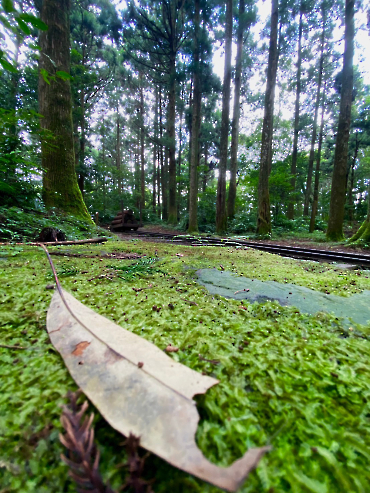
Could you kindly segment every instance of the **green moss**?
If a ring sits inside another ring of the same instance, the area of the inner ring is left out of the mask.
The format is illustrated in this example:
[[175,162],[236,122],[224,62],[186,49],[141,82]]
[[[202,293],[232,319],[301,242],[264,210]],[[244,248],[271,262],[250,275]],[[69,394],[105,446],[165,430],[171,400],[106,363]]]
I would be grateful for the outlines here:
[[74,216],[65,214],[57,210],[51,210],[47,212],[33,211],[25,211],[17,207],[7,208],[0,208],[0,240],[5,241],[23,241],[25,240],[34,241],[44,227],[55,227],[65,232],[68,240],[74,240],[93,237],[98,235],[105,236],[107,231],[96,227],[94,223]]
[[[171,357],[196,370],[214,375],[221,383],[197,399],[201,419],[197,434],[198,443],[206,456],[219,464],[227,465],[240,456],[248,447],[272,444],[273,448],[241,489],[242,493],[279,492],[367,492],[370,477],[368,462],[370,455],[370,342],[360,336],[370,328],[360,325],[348,336],[341,321],[328,314],[304,315],[293,307],[282,307],[276,303],[252,304],[209,295],[197,282],[194,273],[198,268],[215,267],[257,279],[295,283],[316,290],[345,296],[370,288],[368,273],[337,270],[335,266],[295,261],[256,251],[183,246],[130,241],[91,246],[58,247],[49,249],[91,255],[116,251],[137,253],[153,258],[157,249],[158,261],[139,264],[149,268],[138,272],[136,277],[119,277],[117,273],[132,271],[138,260],[115,260],[104,258],[53,257],[64,287],[82,302],[108,318],[164,348],[170,343],[181,349]],[[0,369],[4,383],[0,399],[0,483],[5,492],[77,491],[59,458],[61,447],[58,441],[60,407],[67,390],[76,388],[61,359],[50,344],[45,329],[45,315],[52,293],[44,287],[52,281],[44,253],[27,246],[2,248],[0,279],[0,338],[3,345],[20,345],[28,350],[0,349]],[[152,455],[147,463],[147,476],[156,478],[155,492],[215,492],[220,490],[173,468]],[[116,487],[122,483],[124,473],[113,466],[123,461],[122,437],[112,430],[97,413],[96,432],[104,476]],[[163,308],[158,312],[152,310],[153,305]],[[145,288],[139,292],[132,289]]]

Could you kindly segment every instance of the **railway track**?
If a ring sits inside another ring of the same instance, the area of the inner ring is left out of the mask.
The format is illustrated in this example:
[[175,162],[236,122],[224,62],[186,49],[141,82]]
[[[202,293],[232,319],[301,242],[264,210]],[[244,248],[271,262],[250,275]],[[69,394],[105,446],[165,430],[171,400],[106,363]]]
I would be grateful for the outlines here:
[[213,246],[239,248],[244,248],[246,247],[264,251],[282,256],[307,260],[331,262],[354,265],[368,269],[370,268],[370,255],[351,253],[353,252],[342,252],[296,247],[267,244],[250,241],[225,238],[205,237],[201,237],[189,235],[179,235],[164,233],[156,233],[135,231],[137,232],[124,233],[131,236],[163,239],[169,242],[194,246]]

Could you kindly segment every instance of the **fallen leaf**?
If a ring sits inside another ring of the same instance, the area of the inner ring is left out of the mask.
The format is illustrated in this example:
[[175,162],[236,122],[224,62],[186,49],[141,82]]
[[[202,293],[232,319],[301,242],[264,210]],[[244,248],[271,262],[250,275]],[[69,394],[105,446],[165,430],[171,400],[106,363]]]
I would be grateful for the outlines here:
[[[111,426],[127,437],[131,433],[140,437],[141,446],[154,453],[174,466],[228,491],[234,491],[241,486],[250,471],[256,467],[260,459],[270,447],[253,448],[227,468],[218,467],[207,460],[194,442],[199,418],[195,403],[191,398],[196,394],[205,393],[207,389],[218,383],[216,379],[202,375],[175,361],[150,342],[115,324],[82,304],[66,291],[61,290],[66,302],[64,303],[58,290],[54,293],[47,315],[47,328],[52,343],[61,354],[74,380]],[[77,349],[83,352],[83,365],[79,364],[80,358],[74,354]]]

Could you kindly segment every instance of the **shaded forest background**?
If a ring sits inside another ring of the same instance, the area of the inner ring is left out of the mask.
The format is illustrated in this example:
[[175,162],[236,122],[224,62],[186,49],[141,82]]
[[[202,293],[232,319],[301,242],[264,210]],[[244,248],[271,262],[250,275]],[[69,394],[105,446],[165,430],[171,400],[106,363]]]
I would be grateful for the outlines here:
[[[119,210],[130,208],[145,222],[164,222],[190,232],[227,233],[268,235],[274,230],[327,231],[328,240],[342,240],[344,225],[353,233],[362,223],[360,233],[352,238],[368,245],[370,234],[369,192],[370,162],[370,86],[365,84],[359,67],[353,64],[354,36],[366,36],[366,6],[357,1],[272,0],[270,16],[262,8],[264,4],[250,1],[145,1],[116,5],[108,0],[19,1],[3,0],[1,18],[0,151],[0,204],[3,215],[12,207],[42,213],[63,211],[88,222],[98,211],[101,224],[109,223]],[[214,71],[221,58],[225,68],[222,78]],[[13,239],[2,221],[1,237]]]

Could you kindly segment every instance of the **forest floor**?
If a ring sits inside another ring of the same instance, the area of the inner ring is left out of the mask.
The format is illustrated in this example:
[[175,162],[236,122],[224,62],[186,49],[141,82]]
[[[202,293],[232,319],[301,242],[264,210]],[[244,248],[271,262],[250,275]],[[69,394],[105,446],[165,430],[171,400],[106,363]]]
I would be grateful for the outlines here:
[[[233,299],[210,293],[199,281],[197,273],[201,269],[218,273],[224,272],[239,283],[246,279],[251,285],[274,286],[294,292],[292,286],[312,292],[321,299],[328,294],[347,301],[353,296],[366,296],[370,288],[369,271],[338,269],[335,265],[298,261],[251,249],[199,247],[145,241],[133,237],[122,240],[115,237],[104,244],[50,247],[52,257],[62,286],[81,302],[115,323],[164,349],[170,344],[180,349],[170,357],[195,370],[217,378],[220,383],[196,399],[200,420],[196,436],[197,444],[208,459],[224,467],[241,456],[249,448],[269,444],[273,447],[241,488],[240,493],[330,493],[367,492],[370,481],[370,324],[351,321],[352,308],[343,317],[324,311],[306,313],[295,306],[283,306],[276,300]],[[68,475],[68,468],[59,458],[64,449],[59,441],[61,405],[66,403],[66,393],[77,388],[63,361],[52,345],[46,331],[46,314],[53,292],[50,285],[54,280],[42,249],[25,245],[0,246],[0,373],[3,381],[0,397],[0,483],[2,492],[43,493],[58,491],[76,493],[76,487]],[[95,408],[95,440],[101,453],[101,472],[116,491],[125,479],[125,469],[115,467],[127,459],[121,436],[106,423]],[[216,493],[220,490],[180,471],[152,455],[146,461],[144,477],[155,479],[153,490],[157,493]],[[111,258],[112,253],[128,256],[135,254],[142,258]]]
[[[348,252],[361,253],[370,255],[369,249],[365,249],[358,246],[354,246],[344,241],[336,243],[326,241],[323,233],[319,236],[317,234],[312,235],[308,233],[304,234],[305,233],[294,234],[294,232],[288,232],[283,237],[279,236],[276,236],[271,239],[262,240],[256,239],[252,233],[247,241],[254,241],[258,243],[262,243],[285,246],[303,247],[305,248],[335,251],[341,252]],[[183,231],[179,232],[179,230],[168,226],[148,224],[147,223],[138,230],[143,233],[181,234],[187,234]],[[117,233],[118,237],[123,239],[136,234],[132,232],[130,233]],[[248,238],[244,235],[240,235],[235,234],[231,235],[227,235],[235,238]],[[160,241],[157,239],[147,238],[143,241]],[[347,236],[352,236],[352,233]]]

